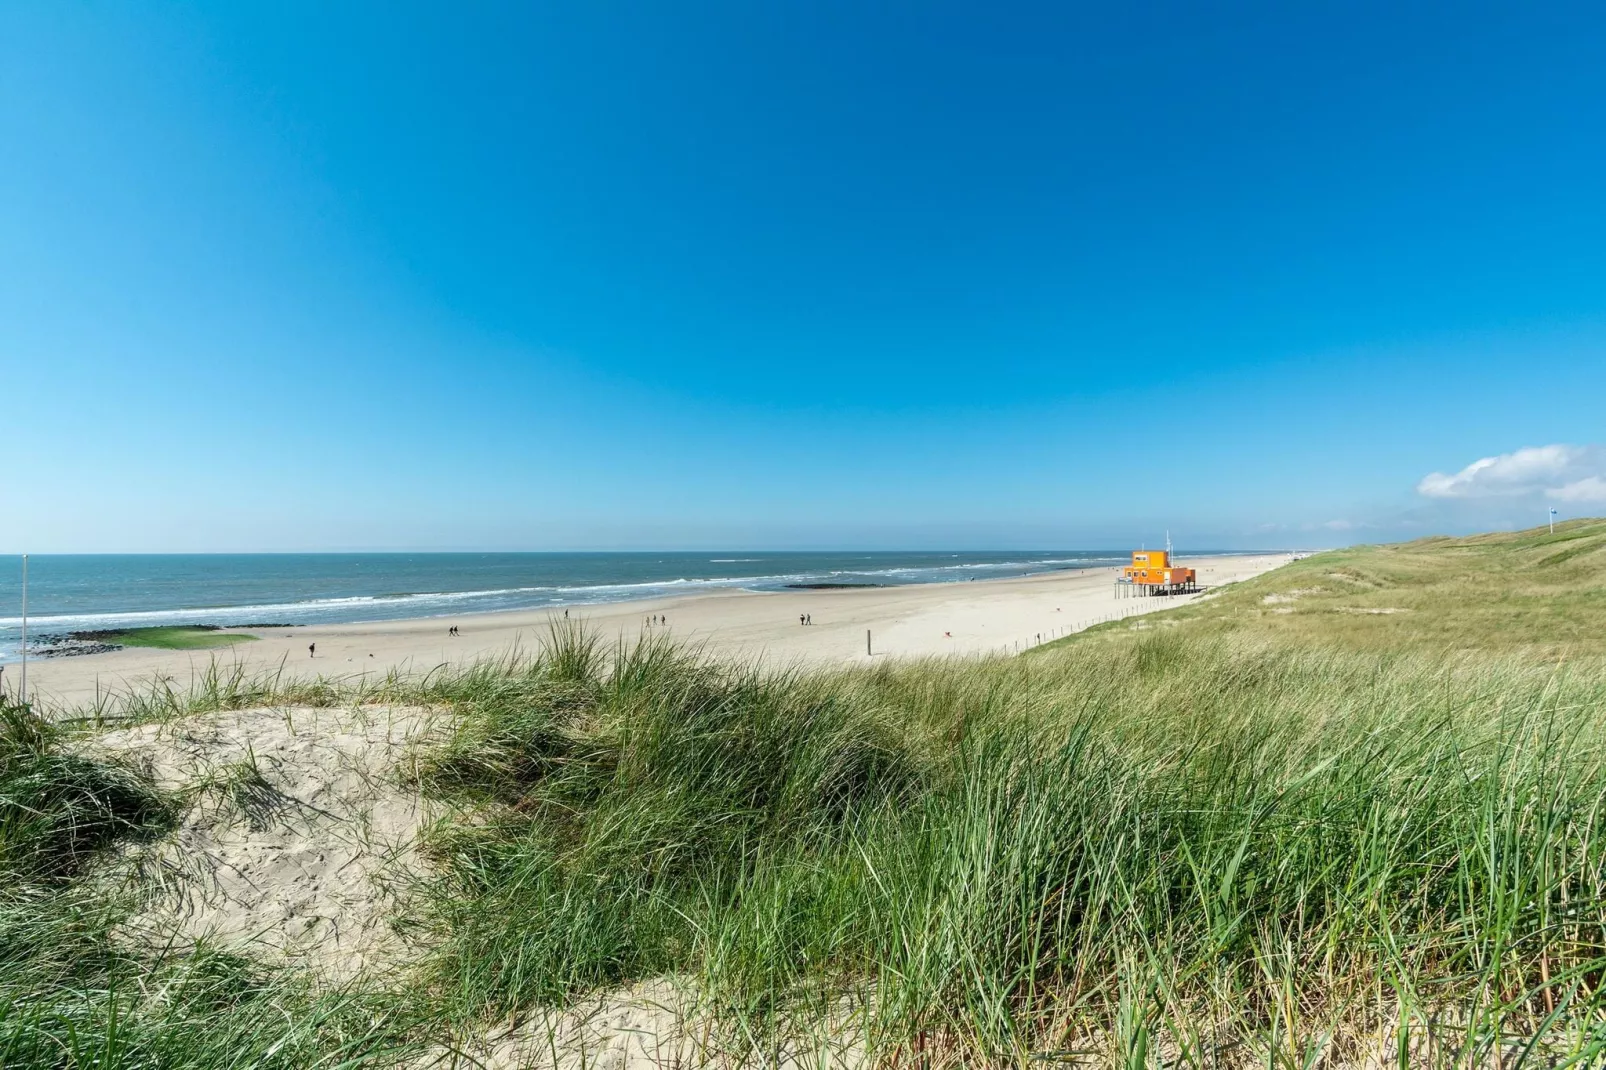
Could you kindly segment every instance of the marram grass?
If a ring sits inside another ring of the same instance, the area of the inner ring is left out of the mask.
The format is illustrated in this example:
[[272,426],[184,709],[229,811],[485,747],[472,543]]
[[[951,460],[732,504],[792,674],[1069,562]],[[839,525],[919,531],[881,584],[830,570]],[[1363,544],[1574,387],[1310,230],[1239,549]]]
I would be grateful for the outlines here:
[[1330,1060],[1415,1020],[1449,1065],[1471,1064],[1532,1040],[1547,1058],[1600,1059],[1606,894],[1604,674],[1600,667],[1548,668],[1513,662],[1453,663],[1165,635],[1064,649],[1054,658],[913,664],[856,672],[779,675],[712,664],[653,642],[622,652],[612,672],[539,672],[467,703],[458,734],[429,771],[438,790],[485,807],[490,819],[440,837],[436,914],[442,941],[430,977],[454,1016],[492,1015],[658,974],[693,974],[715,1008],[746,1020],[793,1023],[834,1013],[848,996],[877,1048],[994,1063],[1143,1042],[1191,1065],[1302,1065],[1323,1052]]

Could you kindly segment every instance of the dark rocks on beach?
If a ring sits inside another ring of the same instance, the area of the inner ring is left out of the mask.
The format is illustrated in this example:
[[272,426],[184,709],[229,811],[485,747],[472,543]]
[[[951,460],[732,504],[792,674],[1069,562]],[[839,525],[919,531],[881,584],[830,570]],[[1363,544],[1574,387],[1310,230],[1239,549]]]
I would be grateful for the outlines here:
[[113,633],[100,633],[98,639],[95,633],[70,633],[66,634],[41,634],[31,637],[27,652],[30,657],[53,658],[77,656],[110,652],[125,649],[122,645],[104,641],[104,636]]
[[98,642],[68,642],[70,643],[38,651],[38,656],[45,657],[64,657],[105,653],[126,649],[121,644]]
[[[29,637],[27,653],[30,658],[56,658],[106,653],[125,649],[127,645],[115,641],[123,634],[123,630],[85,630],[66,633],[37,633]],[[253,629],[289,629],[297,626],[285,623],[251,623],[225,626],[234,630]],[[210,624],[177,625],[176,627],[199,631],[220,631],[224,626]]]

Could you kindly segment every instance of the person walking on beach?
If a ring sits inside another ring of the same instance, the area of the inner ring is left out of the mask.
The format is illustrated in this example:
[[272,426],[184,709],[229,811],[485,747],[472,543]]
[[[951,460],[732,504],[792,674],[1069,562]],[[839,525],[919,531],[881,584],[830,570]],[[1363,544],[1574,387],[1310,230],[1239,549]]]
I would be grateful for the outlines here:
[[807,614],[805,620],[805,624],[808,626],[812,626],[812,614]]
[[806,618],[804,614],[800,614],[799,619],[800,626],[806,625]]
[[315,642],[309,644],[309,658],[315,658],[315,650],[316,646]]

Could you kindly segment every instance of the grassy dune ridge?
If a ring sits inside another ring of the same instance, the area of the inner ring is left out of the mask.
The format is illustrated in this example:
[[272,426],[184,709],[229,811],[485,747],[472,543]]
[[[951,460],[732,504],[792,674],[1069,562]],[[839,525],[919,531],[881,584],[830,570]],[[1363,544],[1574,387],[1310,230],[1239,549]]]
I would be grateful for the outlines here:
[[1166,613],[1164,626],[1187,625],[1190,634],[1230,634],[1364,651],[1416,650],[1431,656],[1502,653],[1538,660],[1606,656],[1606,521],[1577,520],[1559,524],[1553,534],[1543,528],[1454,539],[1439,536],[1402,544],[1362,546],[1314,555],[1230,588],[1215,597]]
[[643,979],[684,977],[754,1063],[781,1035],[854,1035],[881,1061],[980,1065],[1266,1066],[1417,1065],[1598,1065],[1606,1055],[1606,702],[1604,522],[1540,531],[1318,555],[1175,612],[1107,626],[1019,658],[886,663],[867,670],[777,672],[713,661],[659,639],[614,650],[574,625],[533,658],[347,692],[333,685],[215,673],[192,695],[158,687],[123,704],[123,717],[172,718],[200,708],[413,701],[451,711],[450,734],[419,757],[423,786],[462,815],[433,833],[412,918],[429,951],[405,974],[329,989],[216,949],[144,959],[108,940],[118,899],[89,893],[78,863],[114,837],[160,835],[169,806],[128,770],[65,757],[63,729],[16,711],[0,725],[0,1065],[300,1066],[398,1063],[429,1041]]

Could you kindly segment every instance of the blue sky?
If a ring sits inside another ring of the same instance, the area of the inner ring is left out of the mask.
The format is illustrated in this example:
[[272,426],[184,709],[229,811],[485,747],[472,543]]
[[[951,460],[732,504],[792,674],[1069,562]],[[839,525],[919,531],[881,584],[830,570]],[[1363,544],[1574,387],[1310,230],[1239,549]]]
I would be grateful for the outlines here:
[[10,461],[0,482],[0,551],[1116,546],[1171,531],[1181,546],[1323,545],[1604,512],[1606,397],[1606,16],[1586,5],[1397,5],[617,4],[9,4],[0,8],[0,404]]

